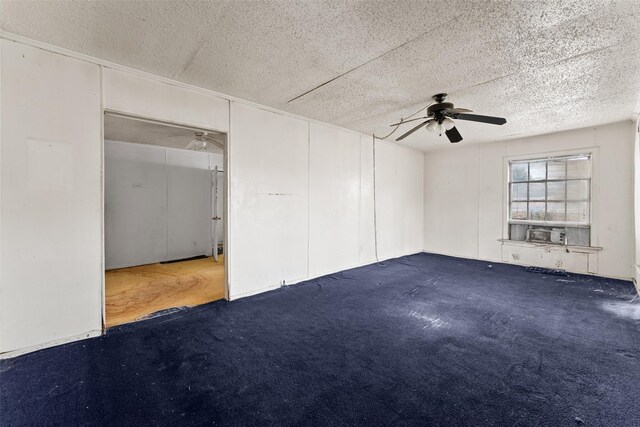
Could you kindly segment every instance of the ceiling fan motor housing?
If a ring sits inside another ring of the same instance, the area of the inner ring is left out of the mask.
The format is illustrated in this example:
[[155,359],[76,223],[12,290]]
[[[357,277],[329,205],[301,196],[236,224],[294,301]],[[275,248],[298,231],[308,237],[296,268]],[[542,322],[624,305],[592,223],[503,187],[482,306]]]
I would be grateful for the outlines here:
[[447,93],[438,93],[440,94],[433,95],[432,98],[436,103],[440,103],[444,102],[444,101],[448,95]]
[[454,103],[445,102],[441,102],[430,106],[427,110],[427,116],[431,116],[440,123],[441,123],[445,116],[444,111],[445,110],[454,108]]

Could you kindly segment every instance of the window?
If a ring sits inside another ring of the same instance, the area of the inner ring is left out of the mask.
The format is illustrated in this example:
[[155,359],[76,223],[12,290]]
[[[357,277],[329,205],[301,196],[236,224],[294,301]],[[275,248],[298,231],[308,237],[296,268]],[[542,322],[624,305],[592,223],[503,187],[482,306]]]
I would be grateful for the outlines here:
[[568,245],[590,246],[590,205],[591,183],[591,154],[577,155],[509,162],[509,240],[515,240]]

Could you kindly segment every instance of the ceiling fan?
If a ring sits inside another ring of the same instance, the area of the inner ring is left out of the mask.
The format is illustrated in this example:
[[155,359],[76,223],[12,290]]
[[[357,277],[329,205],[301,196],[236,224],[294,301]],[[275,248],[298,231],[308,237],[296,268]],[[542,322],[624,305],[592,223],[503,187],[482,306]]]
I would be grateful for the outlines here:
[[207,151],[208,147],[208,143],[211,143],[219,148],[224,149],[224,144],[213,138],[214,137],[207,132],[200,131],[202,132],[195,132],[194,137],[184,148],[188,150],[201,151]]
[[444,102],[447,96],[446,92],[432,96],[434,103],[428,107],[426,116],[399,122],[390,126],[398,126],[405,123],[418,120],[425,120],[395,140],[400,141],[410,135],[424,126],[430,131],[439,133],[441,135],[443,130],[451,143],[456,143],[462,141],[462,136],[456,128],[453,119],[472,121],[497,125],[502,125],[506,123],[506,119],[504,118],[471,114],[472,110],[461,108],[454,108],[453,103],[448,102]]

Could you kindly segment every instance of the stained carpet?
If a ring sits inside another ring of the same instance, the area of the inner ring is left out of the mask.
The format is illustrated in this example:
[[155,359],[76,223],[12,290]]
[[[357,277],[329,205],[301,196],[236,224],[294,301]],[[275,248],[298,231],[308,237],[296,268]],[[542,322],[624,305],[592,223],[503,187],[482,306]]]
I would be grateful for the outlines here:
[[640,426],[640,309],[632,283],[578,275],[556,275],[527,271],[521,267],[424,254],[418,254],[338,273],[234,302],[219,301],[109,330],[106,336],[45,350],[0,362],[0,424],[7,425],[440,425],[445,426],[512,425],[591,425]]

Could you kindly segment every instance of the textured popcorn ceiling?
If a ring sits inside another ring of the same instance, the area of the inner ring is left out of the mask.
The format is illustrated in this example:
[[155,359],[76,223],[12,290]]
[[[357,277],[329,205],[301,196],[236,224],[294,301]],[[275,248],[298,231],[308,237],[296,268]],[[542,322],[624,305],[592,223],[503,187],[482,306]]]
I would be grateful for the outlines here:
[[[449,92],[451,102],[480,114],[504,116],[509,122],[502,127],[458,121],[465,144],[531,135],[631,119],[640,93],[640,0],[612,1],[599,0],[501,1],[460,0],[442,1],[190,1],[170,2],[148,1],[65,1],[35,2],[3,0],[1,26],[3,30],[173,79],[370,134],[383,135],[390,129],[388,125],[424,106],[435,92]],[[420,130],[402,143],[424,149],[446,145],[446,140]]]

